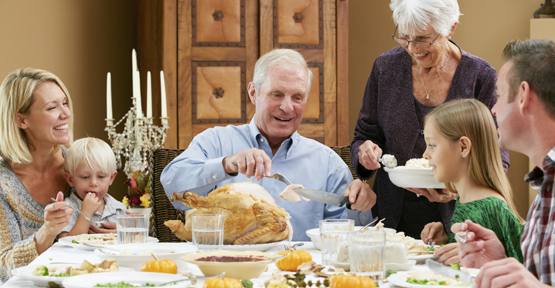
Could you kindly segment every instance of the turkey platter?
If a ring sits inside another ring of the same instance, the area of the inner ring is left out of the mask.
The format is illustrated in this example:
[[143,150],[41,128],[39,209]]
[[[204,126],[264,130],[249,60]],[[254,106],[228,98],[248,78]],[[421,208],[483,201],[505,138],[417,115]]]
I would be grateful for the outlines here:
[[[186,206],[197,209],[191,214],[221,214],[225,216],[224,233],[224,244],[244,245],[270,243],[292,238],[293,232],[289,214],[282,208],[278,207],[271,195],[261,186],[252,182],[241,182],[221,186],[204,197],[187,191],[181,195],[174,193],[170,200],[182,202]],[[184,225],[180,220],[169,220],[164,223],[179,238],[183,240],[192,241],[192,227],[189,214]]]

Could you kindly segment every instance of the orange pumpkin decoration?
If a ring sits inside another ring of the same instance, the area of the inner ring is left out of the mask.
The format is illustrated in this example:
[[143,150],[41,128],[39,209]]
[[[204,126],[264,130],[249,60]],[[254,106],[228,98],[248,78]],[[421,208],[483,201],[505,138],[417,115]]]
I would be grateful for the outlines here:
[[366,276],[337,275],[331,278],[330,284],[330,288],[356,288],[360,287],[371,288],[376,288],[376,283],[370,278]]
[[175,262],[169,259],[162,260],[158,260],[154,254],[150,254],[155,258],[155,260],[144,263],[141,268],[141,272],[155,272],[162,273],[177,274],[178,270],[177,266]]
[[213,278],[205,281],[205,283],[204,288],[243,288],[243,286],[239,280],[233,278],[229,278],[217,277],[218,278]]
[[306,262],[312,261],[312,257],[308,251],[302,250],[298,250],[290,249],[277,253],[280,255],[285,255],[291,253],[281,260],[276,263],[277,268],[281,270],[281,271],[285,271],[296,272],[298,267],[302,264]]

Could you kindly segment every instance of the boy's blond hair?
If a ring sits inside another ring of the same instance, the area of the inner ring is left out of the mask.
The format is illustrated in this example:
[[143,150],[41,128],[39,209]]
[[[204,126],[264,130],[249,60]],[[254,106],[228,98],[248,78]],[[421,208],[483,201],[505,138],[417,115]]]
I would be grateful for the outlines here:
[[82,161],[84,161],[92,168],[94,163],[100,168],[103,173],[112,174],[116,171],[116,158],[111,148],[107,143],[100,139],[92,137],[87,137],[75,141],[67,153],[65,157],[64,170],[72,176]]

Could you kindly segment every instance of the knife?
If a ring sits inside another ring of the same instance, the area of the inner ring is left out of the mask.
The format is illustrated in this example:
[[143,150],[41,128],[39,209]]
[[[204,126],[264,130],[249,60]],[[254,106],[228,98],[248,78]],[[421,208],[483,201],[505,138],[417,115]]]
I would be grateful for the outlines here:
[[349,203],[349,198],[344,196],[333,193],[328,192],[314,189],[301,188],[303,189],[293,189],[296,193],[303,197],[322,203],[340,207],[346,206],[346,208],[351,210],[351,203]]
[[470,283],[474,282],[475,277],[474,277],[469,274],[459,270],[450,267],[429,259],[426,260],[426,265],[427,265],[429,269],[436,273],[455,279],[464,282]]

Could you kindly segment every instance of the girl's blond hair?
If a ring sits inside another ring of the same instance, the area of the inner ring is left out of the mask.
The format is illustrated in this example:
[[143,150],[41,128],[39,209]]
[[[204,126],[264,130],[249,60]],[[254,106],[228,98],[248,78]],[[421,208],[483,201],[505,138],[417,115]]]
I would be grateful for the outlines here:
[[[496,127],[490,110],[480,101],[473,99],[461,99],[447,102],[440,105],[427,115],[425,119],[425,124],[429,123],[435,126],[439,132],[452,142],[458,142],[461,137],[465,136],[469,138],[472,144],[469,156],[469,169],[468,173],[472,180],[479,185],[489,188],[497,192],[504,197],[509,207],[517,217],[521,223],[524,221],[517,211],[512,198],[512,190],[510,184],[503,168]],[[452,183],[446,183],[448,191],[457,192],[456,189]]]
[[[34,162],[30,151],[28,141],[24,131],[17,126],[17,114],[29,115],[31,106],[35,100],[33,94],[39,84],[48,81],[52,82],[58,85],[67,97],[68,106],[70,111],[73,111],[71,97],[66,87],[60,79],[52,73],[44,70],[31,68],[23,68],[11,72],[4,80],[0,87],[0,121],[2,122],[0,126],[0,156],[6,160],[19,164],[28,164]],[[70,138],[70,142],[67,146],[73,141],[73,113],[71,113],[68,124],[68,130]],[[54,151],[59,151],[57,146]]]

